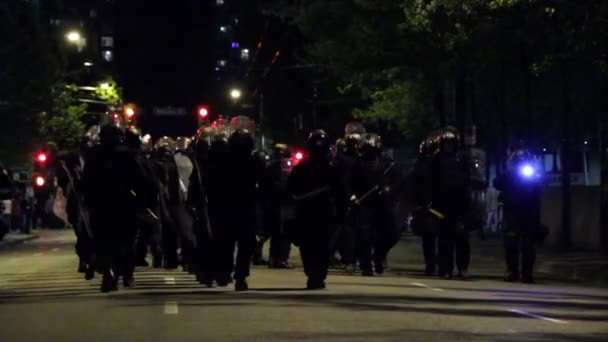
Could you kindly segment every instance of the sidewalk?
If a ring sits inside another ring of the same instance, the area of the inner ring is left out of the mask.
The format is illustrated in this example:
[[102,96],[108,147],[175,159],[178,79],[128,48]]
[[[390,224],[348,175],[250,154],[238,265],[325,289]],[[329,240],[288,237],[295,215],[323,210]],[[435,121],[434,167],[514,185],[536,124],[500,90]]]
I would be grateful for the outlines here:
[[30,241],[38,238],[38,235],[34,234],[24,234],[17,232],[8,232],[0,242],[0,249],[20,244],[26,241]]
[[[536,275],[539,280],[567,282],[571,282],[583,285],[601,285],[608,286],[608,256],[597,252],[586,252],[582,251],[570,252],[561,252],[542,246],[538,250],[536,269]],[[504,252],[502,242],[499,238],[489,238],[483,241],[475,234],[471,234],[471,261],[470,272],[473,277],[496,279],[502,279],[505,269]],[[388,260],[390,269],[395,272],[416,275],[422,274],[424,264],[420,238],[406,233],[390,253]]]

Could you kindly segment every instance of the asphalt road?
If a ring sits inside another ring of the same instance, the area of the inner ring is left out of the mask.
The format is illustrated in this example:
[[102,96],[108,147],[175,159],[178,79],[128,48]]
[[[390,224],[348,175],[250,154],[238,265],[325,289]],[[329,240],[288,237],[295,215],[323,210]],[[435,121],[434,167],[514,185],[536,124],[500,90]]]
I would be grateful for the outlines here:
[[305,278],[301,270],[271,270],[261,267],[253,269],[248,293],[235,293],[230,289],[206,289],[198,285],[191,276],[182,272],[141,268],[136,275],[136,288],[103,295],[98,292],[100,278],[87,282],[76,272],[77,260],[73,252],[73,239],[69,231],[44,232],[40,239],[0,251],[0,341],[223,341],[227,340],[254,341],[308,340],[323,341],[339,340],[352,341],[392,340],[399,341],[467,341],[471,340],[494,341],[558,341],[563,340],[608,341],[608,290],[554,281],[531,285],[505,283],[494,277],[477,278],[469,281],[430,279],[402,272],[367,278],[334,272],[329,277],[327,291],[304,291]]

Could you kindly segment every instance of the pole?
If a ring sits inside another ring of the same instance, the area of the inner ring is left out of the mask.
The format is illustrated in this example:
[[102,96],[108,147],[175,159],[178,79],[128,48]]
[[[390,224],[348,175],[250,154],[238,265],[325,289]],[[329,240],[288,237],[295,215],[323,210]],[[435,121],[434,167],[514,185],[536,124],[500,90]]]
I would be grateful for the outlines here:
[[263,92],[260,92],[259,119],[260,130],[261,136],[261,144],[262,150],[265,150],[265,141],[264,128],[263,130],[264,124],[263,126],[264,118],[264,97]]

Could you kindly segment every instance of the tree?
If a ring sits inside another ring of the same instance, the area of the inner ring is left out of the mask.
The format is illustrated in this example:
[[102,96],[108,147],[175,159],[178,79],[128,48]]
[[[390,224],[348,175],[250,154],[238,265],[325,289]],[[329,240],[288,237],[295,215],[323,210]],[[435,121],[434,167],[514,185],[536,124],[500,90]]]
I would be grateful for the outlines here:
[[45,142],[51,142],[55,143],[60,151],[65,151],[74,150],[78,148],[80,141],[85,132],[85,126],[82,120],[86,112],[87,105],[78,101],[74,87],[69,87],[62,83],[58,83],[52,88],[51,93],[53,97],[52,104],[48,111],[44,111],[40,113],[39,122],[39,131]]

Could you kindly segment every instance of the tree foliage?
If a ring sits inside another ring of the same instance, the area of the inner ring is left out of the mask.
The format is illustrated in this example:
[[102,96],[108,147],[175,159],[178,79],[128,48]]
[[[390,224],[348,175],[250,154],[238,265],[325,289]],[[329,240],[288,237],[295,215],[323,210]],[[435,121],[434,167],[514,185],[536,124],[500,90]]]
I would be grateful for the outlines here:
[[[559,130],[546,129],[547,123],[555,121],[555,113],[562,111],[563,90],[555,86],[561,84],[564,65],[568,66],[574,84],[569,87],[574,104],[581,103],[572,109],[575,115],[597,117],[599,110],[584,105],[585,78],[583,74],[593,77],[607,68],[608,1],[592,0],[583,2],[564,0],[331,0],[287,1],[265,1],[271,13],[298,27],[306,39],[301,54],[308,62],[317,62],[326,66],[325,70],[338,80],[340,94],[361,97],[359,108],[353,108],[354,115],[372,122],[380,120],[397,124],[406,135],[449,121],[455,122],[462,128],[467,121],[477,125],[489,144],[503,140],[503,146],[513,134],[534,130],[553,136],[553,140],[558,140]],[[598,79],[605,83],[606,74]],[[580,127],[581,134],[588,130]]]

